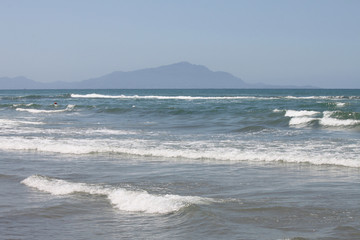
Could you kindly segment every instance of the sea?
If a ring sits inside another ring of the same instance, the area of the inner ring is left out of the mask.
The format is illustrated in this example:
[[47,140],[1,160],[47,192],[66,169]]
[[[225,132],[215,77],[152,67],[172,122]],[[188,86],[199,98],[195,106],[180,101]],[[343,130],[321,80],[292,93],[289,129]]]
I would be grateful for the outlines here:
[[254,89],[132,90],[0,90],[0,239],[34,239],[39,240],[76,239],[80,240],[145,239],[289,239],[295,240],[314,239],[360,239],[360,90],[322,89],[281,89],[258,90]]

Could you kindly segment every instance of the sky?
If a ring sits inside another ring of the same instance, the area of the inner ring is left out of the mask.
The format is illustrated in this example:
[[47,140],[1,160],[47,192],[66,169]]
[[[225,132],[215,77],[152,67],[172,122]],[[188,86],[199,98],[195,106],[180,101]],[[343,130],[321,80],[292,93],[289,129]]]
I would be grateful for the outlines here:
[[40,82],[67,81],[78,81],[100,76],[116,71],[130,71],[170,64],[183,61],[206,66],[211,70],[228,72],[248,83],[258,83],[286,85],[309,85],[326,88],[360,88],[360,0],[177,0],[23,0],[0,0],[0,77],[10,77],[23,76]]

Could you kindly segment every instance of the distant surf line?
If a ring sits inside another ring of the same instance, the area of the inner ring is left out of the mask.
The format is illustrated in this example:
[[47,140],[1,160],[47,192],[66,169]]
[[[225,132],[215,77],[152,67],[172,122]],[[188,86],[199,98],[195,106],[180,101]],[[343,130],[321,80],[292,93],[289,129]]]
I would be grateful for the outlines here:
[[73,98],[98,98],[121,99],[147,99],[170,100],[235,100],[242,99],[249,100],[247,99],[260,100],[269,100],[288,99],[290,100],[295,99],[299,99],[304,100],[309,99],[333,100],[346,99],[356,99],[359,97],[353,96],[348,97],[344,96],[308,96],[304,97],[298,96],[300,97],[294,96],[168,96],[148,95],[144,96],[136,95],[108,95],[93,93],[89,94],[69,94]]

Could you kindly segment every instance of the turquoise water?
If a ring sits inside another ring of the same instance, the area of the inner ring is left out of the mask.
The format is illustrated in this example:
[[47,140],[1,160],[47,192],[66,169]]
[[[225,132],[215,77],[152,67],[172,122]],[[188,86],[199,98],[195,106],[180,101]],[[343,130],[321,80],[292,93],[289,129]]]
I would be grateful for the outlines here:
[[18,90],[14,91],[0,91],[0,150],[1,156],[0,231],[5,239],[141,239],[297,239],[360,239],[359,185],[360,151],[360,90],[38,90]]

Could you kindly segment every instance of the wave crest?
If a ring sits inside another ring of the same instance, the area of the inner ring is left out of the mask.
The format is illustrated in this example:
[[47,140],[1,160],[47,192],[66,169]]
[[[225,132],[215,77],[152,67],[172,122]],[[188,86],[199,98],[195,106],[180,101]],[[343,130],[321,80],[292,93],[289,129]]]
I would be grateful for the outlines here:
[[232,100],[241,99],[264,100],[277,100],[281,99],[296,100],[308,100],[306,99],[312,100],[316,99],[323,100],[328,100],[351,99],[359,99],[360,97],[356,96],[309,96],[305,97],[297,96],[171,96],[149,95],[142,96],[136,95],[109,95],[93,93],[88,94],[70,94],[70,97],[75,98],[100,98],[123,99],[147,99],[170,100]]
[[140,191],[128,190],[124,188],[117,188],[96,184],[76,183],[54,178],[38,175],[32,175],[20,182],[21,183],[33,188],[55,195],[67,195],[77,193],[84,193],[92,195],[103,195],[107,197],[113,205],[113,206],[122,211],[137,212],[142,212],[152,214],[166,214],[178,211],[183,208],[193,204],[205,204],[211,202],[212,199],[193,196],[184,196],[167,194],[165,195],[161,195],[151,194],[146,191]]
[[[308,125],[313,122],[318,122],[319,125],[327,127],[351,127],[355,126],[360,125],[360,120],[356,119],[360,115],[357,113],[348,113],[332,111],[326,111],[322,112],[314,111],[303,110],[299,111],[293,110],[286,110],[285,117],[290,117],[289,125],[300,125],[300,126],[304,125]],[[348,117],[356,118],[354,119],[346,119]],[[274,112],[278,112],[280,110],[275,109]]]
[[307,163],[318,165],[335,165],[351,167],[360,167],[360,162],[358,158],[359,146],[359,142],[351,143],[344,143],[340,145],[335,141],[331,141],[325,142],[321,140],[317,141],[284,142],[280,141],[275,142],[257,141],[250,141],[246,140],[233,142],[224,141],[218,143],[216,147],[212,141],[182,141],[184,147],[179,148],[177,142],[163,144],[149,140],[133,139],[124,140],[100,139],[60,139],[44,139],[40,138],[32,139],[28,139],[17,137],[12,137],[0,142],[0,150],[26,150],[67,154],[100,154],[107,153],[111,154],[128,155],[150,158],[175,159],[179,158],[185,161],[191,160],[204,160],[214,162],[225,161],[270,162]]
[[34,109],[22,108],[16,108],[16,111],[28,112],[37,114],[38,113],[55,113],[71,111],[75,108],[75,105],[73,105],[69,104],[65,109],[53,110]]

